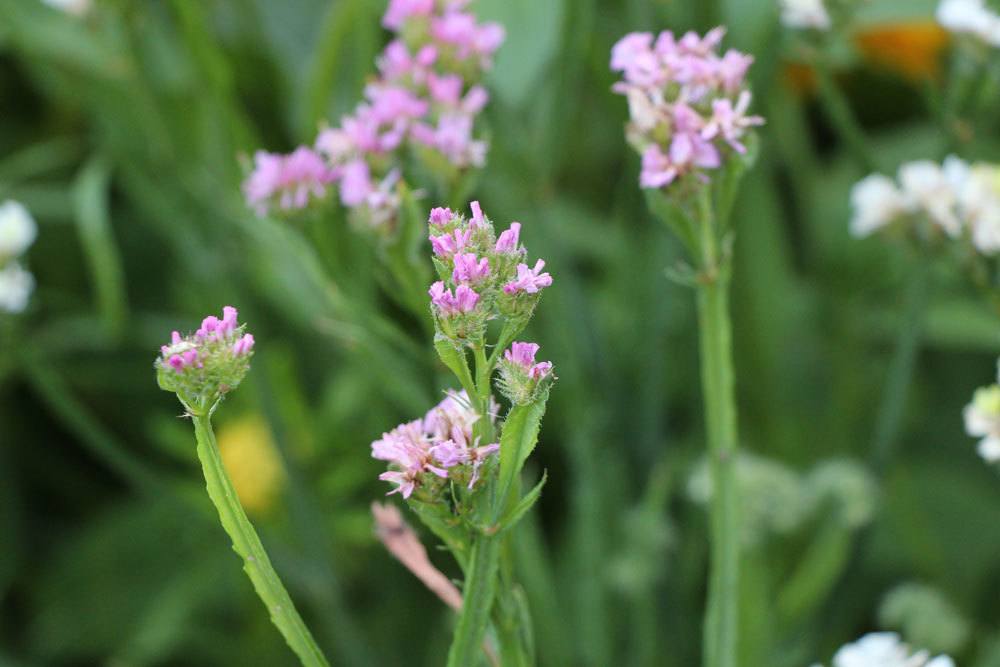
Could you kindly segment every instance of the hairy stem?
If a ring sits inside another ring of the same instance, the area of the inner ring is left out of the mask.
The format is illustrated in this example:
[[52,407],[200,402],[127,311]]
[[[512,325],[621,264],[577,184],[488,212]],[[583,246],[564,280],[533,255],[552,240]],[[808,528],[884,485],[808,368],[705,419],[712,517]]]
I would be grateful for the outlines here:
[[447,662],[448,667],[469,667],[474,665],[488,626],[496,592],[502,537],[480,533],[473,541],[463,589],[463,600],[460,618],[454,635]]
[[224,467],[209,417],[202,415],[192,416],[197,440],[197,451],[203,470],[209,495],[218,512],[222,525],[232,541],[234,550],[243,558],[245,571],[249,577],[257,593],[269,611],[272,621],[305,667],[327,667],[328,663],[299,614],[272,565],[256,532],[245,513],[230,479]]
[[710,204],[704,200],[701,209],[702,245],[704,276],[698,288],[698,309],[703,395],[712,486],[713,490],[710,511],[711,556],[707,611],[704,630],[704,653],[706,667],[737,667],[737,653],[740,540],[738,481],[736,477],[737,425],[732,354],[731,325],[728,302],[728,259],[719,257],[719,246]]

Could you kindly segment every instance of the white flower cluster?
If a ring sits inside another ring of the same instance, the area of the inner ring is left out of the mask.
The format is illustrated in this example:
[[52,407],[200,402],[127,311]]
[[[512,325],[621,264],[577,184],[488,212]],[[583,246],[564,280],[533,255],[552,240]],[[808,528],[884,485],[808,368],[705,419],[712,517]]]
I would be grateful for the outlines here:
[[981,438],[978,447],[978,453],[985,460],[990,463],[1000,462],[1000,385],[995,384],[990,386],[980,388],[975,391],[972,402],[965,407],[963,414],[966,430],[969,436]]
[[1000,249],[1000,167],[983,163],[971,165],[952,155],[942,165],[926,160],[907,163],[900,167],[897,182],[881,174],[872,174],[855,184],[850,195],[853,213],[850,225],[852,235],[865,237],[894,223],[912,220],[913,216],[923,215],[950,238],[959,238],[967,235],[976,249],[983,255],[995,255]]
[[911,655],[909,647],[901,641],[899,636],[894,633],[884,632],[867,634],[857,641],[839,648],[833,659],[833,667],[955,667],[954,662],[950,657],[943,655],[932,658],[927,651],[920,651]]
[[8,200],[0,205],[0,312],[18,313],[24,310],[34,286],[34,279],[30,272],[24,269],[18,260],[34,242],[37,232],[35,222],[25,207],[17,202]]
[[1000,16],[986,5],[985,0],[942,0],[937,9],[937,20],[945,28],[952,32],[970,34],[990,45],[1000,47]]
[[831,27],[831,19],[824,4],[824,0],[778,0],[781,13],[781,23],[785,26],[792,29],[804,29],[827,30]]

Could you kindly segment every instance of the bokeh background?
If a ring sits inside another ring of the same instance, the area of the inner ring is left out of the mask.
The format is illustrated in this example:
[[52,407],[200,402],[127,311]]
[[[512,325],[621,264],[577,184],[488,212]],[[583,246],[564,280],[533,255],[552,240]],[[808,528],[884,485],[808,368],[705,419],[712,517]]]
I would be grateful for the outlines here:
[[[246,209],[239,192],[244,157],[259,147],[282,152],[313,139],[318,123],[353,108],[387,34],[379,26],[384,0],[98,0],[81,16],[28,0],[0,0],[0,199],[19,199],[34,213],[41,231],[27,261],[39,285],[26,314],[0,319],[0,665],[292,665],[293,660],[244,576],[204,492],[190,428],[173,396],[157,390],[151,362],[170,329],[191,330],[205,314],[236,304],[259,342],[253,373],[216,419],[225,458],[278,569],[333,662],[339,665],[442,665],[453,621],[451,613],[385,552],[373,533],[368,505],[386,492],[368,444],[385,430],[431,407],[440,389],[425,330],[376,288],[371,251],[332,207],[305,221],[260,220]],[[478,14],[504,23],[509,35],[489,78],[492,149],[474,194],[498,224],[520,219],[533,254],[547,259],[554,278],[530,330],[559,371],[534,464],[550,478],[538,510],[519,530],[517,544],[541,665],[697,665],[707,557],[700,396],[692,294],[664,276],[680,249],[648,213],[637,185],[638,161],[624,143],[625,101],[610,93],[609,48],[627,30],[731,26],[726,44],[754,53],[755,110],[767,117],[760,158],[736,205],[735,341],[746,492],[743,666],[784,667],[828,660],[836,647],[872,629],[898,629],[913,644],[953,654],[960,665],[1000,666],[1000,477],[980,460],[962,429],[961,410],[974,388],[993,380],[1000,342],[998,314],[953,269],[874,240],[856,241],[847,234],[849,186],[865,173],[837,136],[805,53],[780,26],[771,0],[477,0]],[[951,41],[933,22],[933,1],[875,0],[864,6],[856,29],[838,40],[831,68],[884,170],[910,159],[943,157],[950,142],[926,100],[943,78]],[[998,113],[953,148],[965,157],[996,160]],[[430,550],[439,567],[456,574],[446,554]]]

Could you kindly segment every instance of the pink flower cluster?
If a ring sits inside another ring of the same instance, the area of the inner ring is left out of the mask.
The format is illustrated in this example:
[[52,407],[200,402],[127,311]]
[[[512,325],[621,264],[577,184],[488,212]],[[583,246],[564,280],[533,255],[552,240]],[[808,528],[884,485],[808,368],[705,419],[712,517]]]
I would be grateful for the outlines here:
[[312,197],[321,198],[326,195],[328,185],[336,179],[336,174],[315,151],[306,147],[299,147],[293,153],[286,155],[257,151],[254,156],[254,168],[242,186],[247,203],[260,215],[266,215],[273,205],[283,210],[304,208]]
[[629,140],[643,156],[640,183],[643,188],[662,188],[692,172],[706,180],[705,171],[721,168],[729,151],[741,154],[747,150],[742,140],[750,128],[763,124],[763,118],[747,114],[751,99],[745,79],[753,57],[731,49],[720,55],[718,48],[725,33],[724,27],[712,29],[703,37],[690,31],[677,40],[671,31],[665,31],[654,37],[653,33],[631,33],[620,40],[612,49],[611,69],[623,74],[612,90],[627,96],[630,111]]
[[[371,444],[373,458],[389,462],[390,469],[380,475],[379,479],[397,485],[390,493],[401,493],[407,500],[417,488],[434,486],[434,479],[468,479],[467,486],[471,490],[478,480],[481,466],[500,448],[498,443],[481,446],[473,438],[472,427],[480,417],[470,406],[467,394],[463,392],[449,392],[445,399],[420,419],[399,426]],[[488,417],[494,420],[495,414]]]
[[239,327],[237,310],[229,305],[223,308],[223,319],[212,316],[205,317],[200,327],[193,336],[185,338],[177,331],[172,332],[170,345],[161,346],[162,362],[179,374],[190,368],[202,368],[205,354],[204,347],[208,344],[218,344],[211,347],[223,347],[231,356],[240,357],[249,354],[254,347],[254,338],[252,334],[237,335]]
[[[312,196],[325,197],[327,184],[337,182],[341,204],[361,214],[375,228],[393,220],[400,203],[395,191],[408,148],[420,159],[422,150],[440,155],[424,160],[432,169],[443,160],[451,171],[483,166],[488,143],[474,137],[475,119],[488,102],[489,94],[476,82],[492,64],[492,56],[504,40],[504,29],[496,23],[480,24],[467,9],[468,0],[390,0],[382,25],[397,34],[378,59],[379,76],[365,87],[364,100],[336,126],[321,130],[313,148],[301,147],[288,157],[258,153],[256,167],[244,186],[247,201],[260,213],[276,202],[280,208],[303,208]],[[279,169],[274,160],[300,155],[300,163]],[[305,170],[306,154],[311,168]]]
[[536,363],[535,358],[540,347],[537,343],[523,342],[513,342],[511,346],[504,354],[505,361],[521,368],[531,380],[540,380],[551,373],[553,366],[551,362],[545,361]]
[[[536,295],[544,288],[552,284],[552,276],[543,270],[546,262],[538,259],[533,268],[525,263],[526,251],[520,243],[521,223],[514,222],[497,237],[491,223],[483,213],[478,202],[471,202],[472,217],[468,219],[445,208],[434,208],[430,214],[430,241],[438,270],[441,279],[431,285],[429,293],[438,322],[473,313],[480,324],[498,313],[486,312],[498,306],[500,314],[510,314],[516,309],[520,295]],[[526,306],[533,307],[533,301]]]

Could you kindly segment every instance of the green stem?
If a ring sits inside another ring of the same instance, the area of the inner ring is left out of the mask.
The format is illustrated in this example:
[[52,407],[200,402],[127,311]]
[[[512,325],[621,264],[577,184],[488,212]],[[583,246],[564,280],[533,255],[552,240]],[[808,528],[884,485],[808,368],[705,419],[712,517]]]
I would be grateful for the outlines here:
[[872,453],[873,465],[877,471],[883,471],[891,459],[898,438],[909,388],[912,378],[919,349],[927,298],[929,278],[927,268],[918,265],[910,274],[908,289],[905,299],[904,312],[900,322],[896,343],[883,392],[874,437]]
[[821,57],[816,60],[815,66],[818,82],[818,90],[824,111],[833,128],[864,172],[873,172],[877,170],[876,162],[872,154],[868,140],[856,119],[844,94],[834,80],[828,64]]
[[740,540],[738,481],[736,477],[737,425],[732,354],[731,325],[728,304],[728,259],[719,257],[718,241],[709,201],[703,201],[701,208],[702,245],[704,276],[698,288],[698,310],[703,392],[711,476],[713,491],[710,512],[711,558],[707,610],[704,631],[704,653],[706,667],[737,667],[737,653]]
[[501,537],[479,533],[475,538],[472,545],[463,591],[463,601],[460,618],[456,628],[447,663],[448,667],[468,667],[475,665],[489,621],[495,597],[501,547]]
[[[449,653],[448,667],[467,667],[474,664],[475,657],[480,650],[494,608],[504,536],[477,533],[473,541],[463,588],[463,603],[460,617]],[[473,346],[473,356],[475,361],[474,390],[470,397],[481,417],[475,424],[475,435],[486,443],[493,442],[494,430],[489,411],[492,365],[485,352],[485,345],[481,342]],[[514,649],[507,640],[508,634],[500,632],[500,637],[503,665],[508,665],[508,659]]]
[[232,541],[234,550],[244,559],[244,568],[261,600],[265,603],[273,622],[305,667],[327,667],[328,663],[299,614],[272,565],[256,532],[245,513],[230,479],[224,467],[209,417],[205,415],[196,415],[192,417],[195,428],[198,456],[202,465],[210,498],[218,511],[221,523]]

